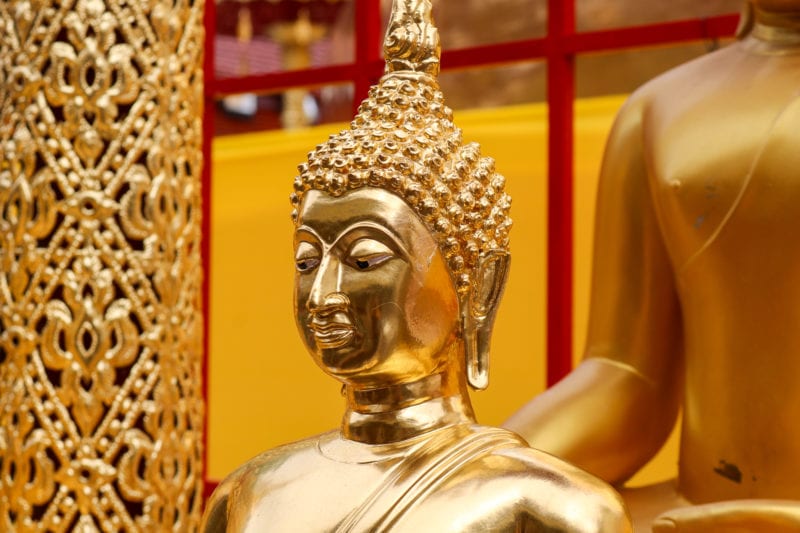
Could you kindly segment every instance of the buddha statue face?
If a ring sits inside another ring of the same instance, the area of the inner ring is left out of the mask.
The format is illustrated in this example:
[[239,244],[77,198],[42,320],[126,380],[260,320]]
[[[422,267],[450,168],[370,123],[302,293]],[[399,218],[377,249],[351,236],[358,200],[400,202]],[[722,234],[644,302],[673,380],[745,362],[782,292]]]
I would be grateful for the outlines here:
[[318,365],[329,374],[348,384],[369,388],[416,380],[439,371],[453,354],[447,347],[453,345],[459,329],[459,305],[458,296],[438,245],[425,225],[403,200],[382,189],[366,187],[335,197],[321,191],[308,191],[299,211],[295,234],[295,257],[296,263],[295,300],[297,324],[305,343]]
[[[468,383],[480,390],[488,385],[488,350],[492,325],[508,268],[509,197],[505,192],[505,179],[495,172],[493,159],[481,156],[477,143],[464,144],[435,80],[426,74],[388,73],[371,91],[349,129],[332,136],[309,153],[308,162],[300,165],[291,199],[297,232],[297,319],[307,345],[325,370],[346,382],[376,386],[422,376],[443,363],[439,353],[458,328],[464,345]],[[402,247],[372,239],[360,241],[350,235],[350,226],[356,227],[362,219],[372,228],[382,227],[387,235],[405,235],[409,278],[390,273],[400,265],[392,263]],[[338,289],[321,274],[320,289],[314,289],[315,272],[328,273],[328,262],[336,266]],[[334,299],[349,311],[335,314],[344,326],[322,320],[321,315],[330,315]],[[433,295],[428,308],[412,302],[419,298],[423,289]],[[356,276],[362,256],[374,256],[375,260]],[[435,279],[442,286],[431,293],[429,283]],[[321,312],[313,310],[333,294]],[[339,239],[355,247],[346,249]],[[372,290],[378,280],[382,290]]]

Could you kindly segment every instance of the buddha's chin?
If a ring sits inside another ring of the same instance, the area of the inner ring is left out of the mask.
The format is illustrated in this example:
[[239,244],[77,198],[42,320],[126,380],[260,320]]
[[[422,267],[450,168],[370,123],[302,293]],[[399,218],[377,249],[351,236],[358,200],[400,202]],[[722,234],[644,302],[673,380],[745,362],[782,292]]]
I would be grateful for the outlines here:
[[368,373],[375,364],[374,358],[368,355],[365,355],[357,344],[357,334],[355,336],[335,347],[323,347],[318,344],[314,354],[314,358],[318,364],[326,373],[335,378],[344,381],[350,381],[351,378]]

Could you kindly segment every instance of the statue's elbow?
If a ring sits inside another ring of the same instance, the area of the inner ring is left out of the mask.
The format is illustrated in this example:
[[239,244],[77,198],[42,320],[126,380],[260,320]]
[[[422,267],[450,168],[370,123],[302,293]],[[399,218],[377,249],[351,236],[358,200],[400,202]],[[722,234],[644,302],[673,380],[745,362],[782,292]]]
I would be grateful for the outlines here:
[[226,486],[219,486],[207,504],[201,525],[200,533],[226,533],[228,524],[228,509],[229,493]]
[[578,531],[582,533],[632,533],[633,529],[631,520],[626,508],[622,500],[617,493],[608,488],[609,494],[602,494],[606,497],[602,501],[593,505],[592,518],[585,521],[582,527],[572,528],[568,528],[567,531]]

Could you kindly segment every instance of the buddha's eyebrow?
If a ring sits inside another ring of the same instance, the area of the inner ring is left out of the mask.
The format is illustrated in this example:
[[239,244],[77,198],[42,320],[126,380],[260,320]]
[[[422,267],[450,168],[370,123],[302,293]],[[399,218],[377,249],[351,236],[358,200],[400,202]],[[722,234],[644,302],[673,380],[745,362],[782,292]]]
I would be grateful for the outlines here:
[[372,232],[378,232],[385,236],[397,250],[407,257],[411,255],[406,247],[403,243],[401,238],[389,228],[377,223],[369,221],[359,221],[345,228],[336,239],[332,246],[335,246],[338,241],[348,236],[354,232],[366,230]]
[[295,232],[295,236],[300,233],[306,233],[310,235],[315,238],[318,242],[323,243],[324,241],[318,233],[308,226],[303,225],[296,228]]

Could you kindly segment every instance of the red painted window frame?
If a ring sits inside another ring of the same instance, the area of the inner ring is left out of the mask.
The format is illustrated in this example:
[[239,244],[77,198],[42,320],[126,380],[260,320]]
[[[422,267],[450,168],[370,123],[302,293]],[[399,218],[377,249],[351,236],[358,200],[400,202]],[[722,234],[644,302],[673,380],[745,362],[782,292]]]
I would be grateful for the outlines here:
[[[573,113],[575,94],[575,56],[582,54],[722,38],[733,36],[739,15],[733,14],[707,18],[579,33],[575,31],[575,0],[548,0],[548,32],[545,37],[444,51],[442,55],[442,69],[447,70],[537,60],[547,62],[548,139],[547,384],[553,385],[570,371],[572,363],[573,239]],[[203,394],[208,399],[208,375],[210,287],[211,221],[211,142],[213,137],[215,102],[225,95],[249,92],[274,92],[296,87],[343,83],[354,83],[354,107],[364,99],[370,86],[377,82],[383,70],[380,48],[382,37],[380,0],[355,0],[355,59],[353,63],[231,78],[214,78],[214,47],[216,0],[207,0],[205,15],[205,101],[203,121],[203,189],[202,251],[205,276],[203,286],[204,329]],[[217,484],[206,480],[206,494]],[[207,465],[207,436],[204,443],[204,465]],[[209,427],[206,414],[206,435]]]

